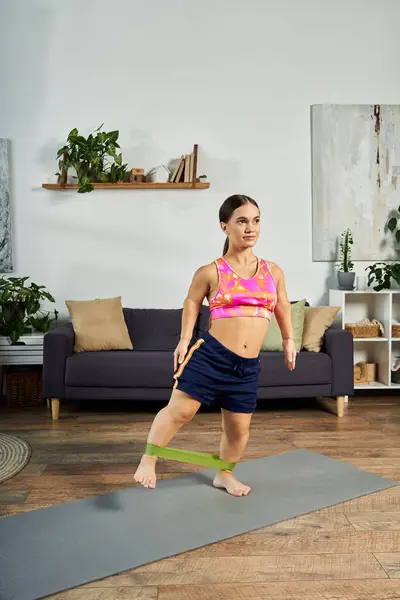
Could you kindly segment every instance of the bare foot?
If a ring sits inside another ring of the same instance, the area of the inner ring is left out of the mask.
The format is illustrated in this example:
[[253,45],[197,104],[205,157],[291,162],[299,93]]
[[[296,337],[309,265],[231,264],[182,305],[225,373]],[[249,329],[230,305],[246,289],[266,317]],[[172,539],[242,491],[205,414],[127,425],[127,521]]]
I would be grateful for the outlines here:
[[154,489],[156,486],[156,474],[155,469],[157,458],[152,456],[143,455],[140,463],[134,475],[134,480],[141,485],[146,488],[150,488]]
[[236,479],[231,472],[227,471],[218,471],[214,479],[213,483],[214,487],[220,488],[224,488],[230,494],[234,496],[246,496],[251,490],[251,488],[243,484]]

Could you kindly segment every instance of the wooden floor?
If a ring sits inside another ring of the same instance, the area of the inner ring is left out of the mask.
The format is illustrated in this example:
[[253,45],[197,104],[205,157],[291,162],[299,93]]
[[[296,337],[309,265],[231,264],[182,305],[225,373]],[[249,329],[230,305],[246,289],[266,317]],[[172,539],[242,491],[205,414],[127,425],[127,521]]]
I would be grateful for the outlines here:
[[[347,502],[146,566],[56,595],[51,598],[69,600],[262,600],[392,600],[400,597],[400,486]],[[147,407],[138,413],[130,403],[117,410],[103,404],[100,410],[83,406],[61,406],[60,421],[53,423],[46,408],[0,411],[0,430],[20,437],[30,443],[33,453],[30,463],[20,474],[0,485],[0,515],[6,516],[96,494],[105,493],[134,485],[132,474],[138,462],[154,412]],[[335,401],[270,402],[267,408],[260,408],[253,419],[250,440],[245,459],[270,455],[299,448],[308,448],[400,482],[400,398],[377,396],[351,400],[342,419],[335,417]],[[218,453],[220,418],[219,412],[203,411],[174,439],[174,446]],[[162,460],[159,465],[160,478],[176,477],[201,468]]]

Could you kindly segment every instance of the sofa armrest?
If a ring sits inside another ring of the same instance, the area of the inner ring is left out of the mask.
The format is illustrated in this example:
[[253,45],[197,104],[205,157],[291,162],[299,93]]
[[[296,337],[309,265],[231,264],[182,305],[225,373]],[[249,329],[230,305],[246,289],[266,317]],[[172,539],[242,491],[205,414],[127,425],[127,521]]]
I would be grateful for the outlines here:
[[354,379],[353,356],[353,337],[350,331],[331,327],[326,330],[324,337],[324,341],[322,350],[326,352],[331,358],[332,364],[332,395],[337,396],[354,395]]
[[63,326],[58,327],[46,333],[44,337],[43,346],[43,396],[46,398],[65,398],[66,394],[65,383],[65,370],[67,358],[73,355],[73,351],[75,335],[72,324],[69,323]]

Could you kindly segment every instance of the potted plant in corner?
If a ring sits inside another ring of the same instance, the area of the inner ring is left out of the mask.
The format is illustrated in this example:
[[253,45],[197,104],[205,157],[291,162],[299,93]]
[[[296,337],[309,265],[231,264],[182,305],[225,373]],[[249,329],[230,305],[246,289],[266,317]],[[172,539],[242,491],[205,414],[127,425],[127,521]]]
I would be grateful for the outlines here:
[[17,344],[20,337],[26,333],[37,331],[44,333],[49,329],[52,320],[57,319],[58,311],[54,310],[54,316],[51,316],[51,311],[44,311],[41,307],[41,302],[44,300],[54,303],[54,299],[44,286],[36,284],[32,282],[29,286],[25,284],[30,277],[11,277],[7,278],[0,278],[0,335],[9,338],[12,344]]
[[339,270],[337,274],[339,289],[346,290],[354,290],[354,285],[355,273],[353,270],[354,265],[351,259],[351,246],[353,243],[353,237],[350,229],[349,228],[341,233],[340,248],[340,263],[338,264]]

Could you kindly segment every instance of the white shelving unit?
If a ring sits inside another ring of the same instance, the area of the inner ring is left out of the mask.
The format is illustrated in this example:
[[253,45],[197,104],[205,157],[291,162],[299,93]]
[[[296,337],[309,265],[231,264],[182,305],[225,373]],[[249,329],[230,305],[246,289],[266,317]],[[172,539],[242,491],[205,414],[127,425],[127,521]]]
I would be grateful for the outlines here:
[[345,323],[354,323],[364,318],[377,319],[383,324],[385,333],[383,337],[373,338],[354,338],[354,364],[361,361],[373,362],[377,364],[377,381],[365,384],[355,384],[355,389],[387,389],[400,388],[400,384],[391,383],[392,356],[400,356],[400,338],[392,338],[392,322],[400,322],[400,290],[388,290],[377,292],[371,290],[359,291],[329,290],[329,305],[334,306],[340,306],[341,310],[336,317],[336,322],[344,329]]
[[22,335],[19,339],[18,345],[12,345],[9,338],[0,335],[0,394],[4,393],[5,379],[4,374],[8,365],[39,365],[43,364],[43,346],[44,334],[36,332]]
[[44,334],[37,332],[22,335],[19,339],[19,345],[12,345],[9,339],[2,336],[0,336],[0,366],[5,365],[30,365],[43,364],[43,344]]

